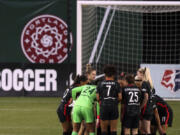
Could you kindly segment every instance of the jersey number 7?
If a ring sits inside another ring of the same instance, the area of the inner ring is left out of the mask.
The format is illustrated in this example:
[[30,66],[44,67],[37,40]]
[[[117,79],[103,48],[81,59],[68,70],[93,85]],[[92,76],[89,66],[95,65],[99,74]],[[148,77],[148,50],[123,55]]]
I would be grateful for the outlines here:
[[106,85],[107,89],[108,87],[107,96],[109,96],[110,95],[111,85]]

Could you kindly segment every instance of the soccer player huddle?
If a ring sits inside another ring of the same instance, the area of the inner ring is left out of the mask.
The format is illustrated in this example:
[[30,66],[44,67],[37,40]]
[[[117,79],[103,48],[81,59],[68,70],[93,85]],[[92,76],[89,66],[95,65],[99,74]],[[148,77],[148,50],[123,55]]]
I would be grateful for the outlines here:
[[[65,91],[63,97],[59,106],[57,110],[57,113],[63,129],[63,135],[95,135],[95,130],[98,135],[117,135],[118,121],[119,117],[121,122],[121,135],[156,135],[156,131],[158,130],[160,135],[166,135],[166,131],[168,126],[172,126],[172,119],[173,115],[171,107],[159,96],[155,94],[155,90],[151,79],[150,72],[148,68],[142,68],[138,69],[136,77],[132,74],[128,74],[122,73],[116,79],[117,73],[115,66],[111,65],[106,65],[104,68],[104,73],[105,75],[103,79],[95,79],[96,74],[96,70],[91,68],[91,67],[88,63],[87,67],[86,74],[81,76],[77,75],[72,86]],[[121,106],[120,117],[118,107],[120,102]]]

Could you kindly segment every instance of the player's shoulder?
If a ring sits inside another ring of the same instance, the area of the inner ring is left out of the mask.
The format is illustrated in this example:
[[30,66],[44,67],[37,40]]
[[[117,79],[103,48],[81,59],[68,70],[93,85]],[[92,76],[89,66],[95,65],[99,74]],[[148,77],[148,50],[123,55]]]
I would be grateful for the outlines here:
[[155,95],[155,98],[154,96],[156,103],[156,104],[163,105],[168,105],[166,101],[161,97],[159,95]]
[[123,88],[124,89],[132,90],[136,90],[140,91],[139,87],[138,87],[134,84],[130,84],[132,85],[128,85]]
[[149,86],[150,85],[149,82],[145,81],[143,81],[142,84],[142,86]]
[[87,86],[86,84],[86,87],[90,88],[94,88],[93,89],[97,87],[97,86],[92,84],[88,84]]
[[78,87],[73,85],[68,88],[66,89],[69,91],[73,91],[71,90],[75,88]]

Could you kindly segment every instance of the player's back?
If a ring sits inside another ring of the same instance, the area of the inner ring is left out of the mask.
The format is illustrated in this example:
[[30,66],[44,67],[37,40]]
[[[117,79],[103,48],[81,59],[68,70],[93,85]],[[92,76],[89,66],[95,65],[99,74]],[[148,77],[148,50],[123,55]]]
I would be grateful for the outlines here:
[[168,111],[167,110],[172,112],[172,109],[165,100],[161,97],[157,95],[154,95],[155,101],[157,107],[159,112],[163,112],[164,110]]
[[123,88],[122,93],[123,98],[123,102],[125,106],[125,113],[127,113],[129,115],[136,115],[140,113],[140,108],[141,96],[141,92],[139,88],[135,85],[133,84],[129,84],[129,85]]
[[66,104],[68,103],[71,97],[72,97],[71,92],[74,87],[74,86],[69,87],[71,88],[67,88],[63,94],[63,96],[61,100],[61,103]]
[[142,88],[142,100],[140,101],[143,101],[144,97],[144,93],[147,93],[148,95],[148,100],[146,104],[143,108],[142,110],[143,116],[144,114],[151,115],[153,114],[153,106],[154,104],[153,101],[154,103],[153,99],[153,95],[151,87],[149,82],[143,81],[142,86],[141,90]]
[[94,85],[85,85],[79,88],[82,89],[81,92],[80,96],[78,98],[75,103],[75,105],[82,106],[90,108],[94,107],[93,106],[93,104],[96,98],[96,86]]
[[118,93],[120,93],[121,89],[119,85],[116,81],[112,80],[105,80],[101,82],[100,82],[97,87],[97,93],[99,93],[100,101],[101,101],[101,105],[105,105],[118,104]]

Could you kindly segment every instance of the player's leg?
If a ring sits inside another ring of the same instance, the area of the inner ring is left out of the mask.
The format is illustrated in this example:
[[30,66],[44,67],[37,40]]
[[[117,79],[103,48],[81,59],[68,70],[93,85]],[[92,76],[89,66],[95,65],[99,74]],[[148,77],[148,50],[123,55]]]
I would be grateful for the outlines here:
[[78,131],[79,131],[82,120],[81,106],[74,106],[72,114],[73,122],[73,130],[72,135],[78,135]]
[[151,125],[150,120],[143,119],[142,122],[143,130],[145,133],[146,134],[150,134],[151,133],[150,128],[150,123]]
[[62,104],[58,107],[57,112],[57,114],[60,122],[63,129],[63,135],[69,135],[71,133],[72,129],[72,125],[70,119],[70,114],[64,114],[64,105]]
[[82,121],[81,124],[78,134],[79,135],[84,135],[85,125],[84,121]]
[[117,135],[117,128],[118,120],[116,119],[114,120],[110,120],[110,125],[111,135]]
[[169,116],[169,112],[166,112],[166,109],[165,111],[160,113],[159,116],[160,118],[161,126],[164,132],[166,133],[168,126]]
[[101,135],[101,128],[100,125],[97,129],[97,135]]
[[156,135],[157,130],[157,126],[153,125],[151,125],[151,133],[152,135]]
[[110,118],[109,117],[110,108],[108,106],[104,105],[101,104],[100,107],[100,121],[101,131],[101,135],[108,135],[108,129],[107,131],[108,127]]
[[138,128],[133,128],[132,131],[132,135],[138,135]]
[[110,119],[109,117],[110,121],[110,125],[111,135],[117,135],[117,128],[118,120],[119,116],[118,105],[112,105],[111,109],[112,107],[112,109],[109,115]]
[[101,128],[101,135],[107,135],[107,129],[109,124],[109,120],[102,120],[102,118],[100,122]]
[[[172,127],[173,118],[173,114],[172,110],[168,110],[169,114],[168,112],[168,118],[166,114],[166,118],[164,123],[162,123],[162,127],[166,134],[168,127]],[[162,118],[161,117],[161,119],[162,119]]]
[[143,132],[140,134],[145,134],[150,135],[151,133],[151,121],[153,116],[151,114],[147,114],[145,115],[144,115],[142,120],[141,121],[141,127]]
[[124,116],[123,128],[124,126],[124,135],[130,135],[130,130],[132,126],[133,121],[132,117],[127,115],[126,113]]
[[88,134],[89,132],[89,135],[95,135],[95,118],[93,108],[89,108],[83,107],[81,110],[83,118],[86,124],[86,129]]
[[139,131],[140,133],[138,134],[144,134],[142,122],[142,118],[139,122]]
[[134,115],[136,116],[132,116],[131,126],[132,132],[131,130],[132,135],[138,135],[139,121],[140,120],[139,115]]
[[73,123],[73,131],[71,135],[78,135],[78,130],[79,132],[80,126],[82,124],[79,123]]
[[84,121],[82,121],[80,129],[78,133],[78,135],[89,135],[89,133],[86,127],[86,125]]
[[126,135],[130,135],[130,128],[124,128],[124,134]]
[[124,128],[125,127],[121,126],[121,135],[124,135]]
[[151,133],[152,135],[156,135],[157,129],[157,123],[155,119],[155,118],[154,114],[153,117],[151,121]]
[[121,135],[124,135],[124,114],[121,118]]
[[61,124],[61,125],[63,129],[63,135],[70,135],[70,134],[72,130],[72,125],[70,121],[66,121],[62,123]]
[[87,130],[89,133],[89,135],[95,135],[95,132],[94,123],[86,123]]

